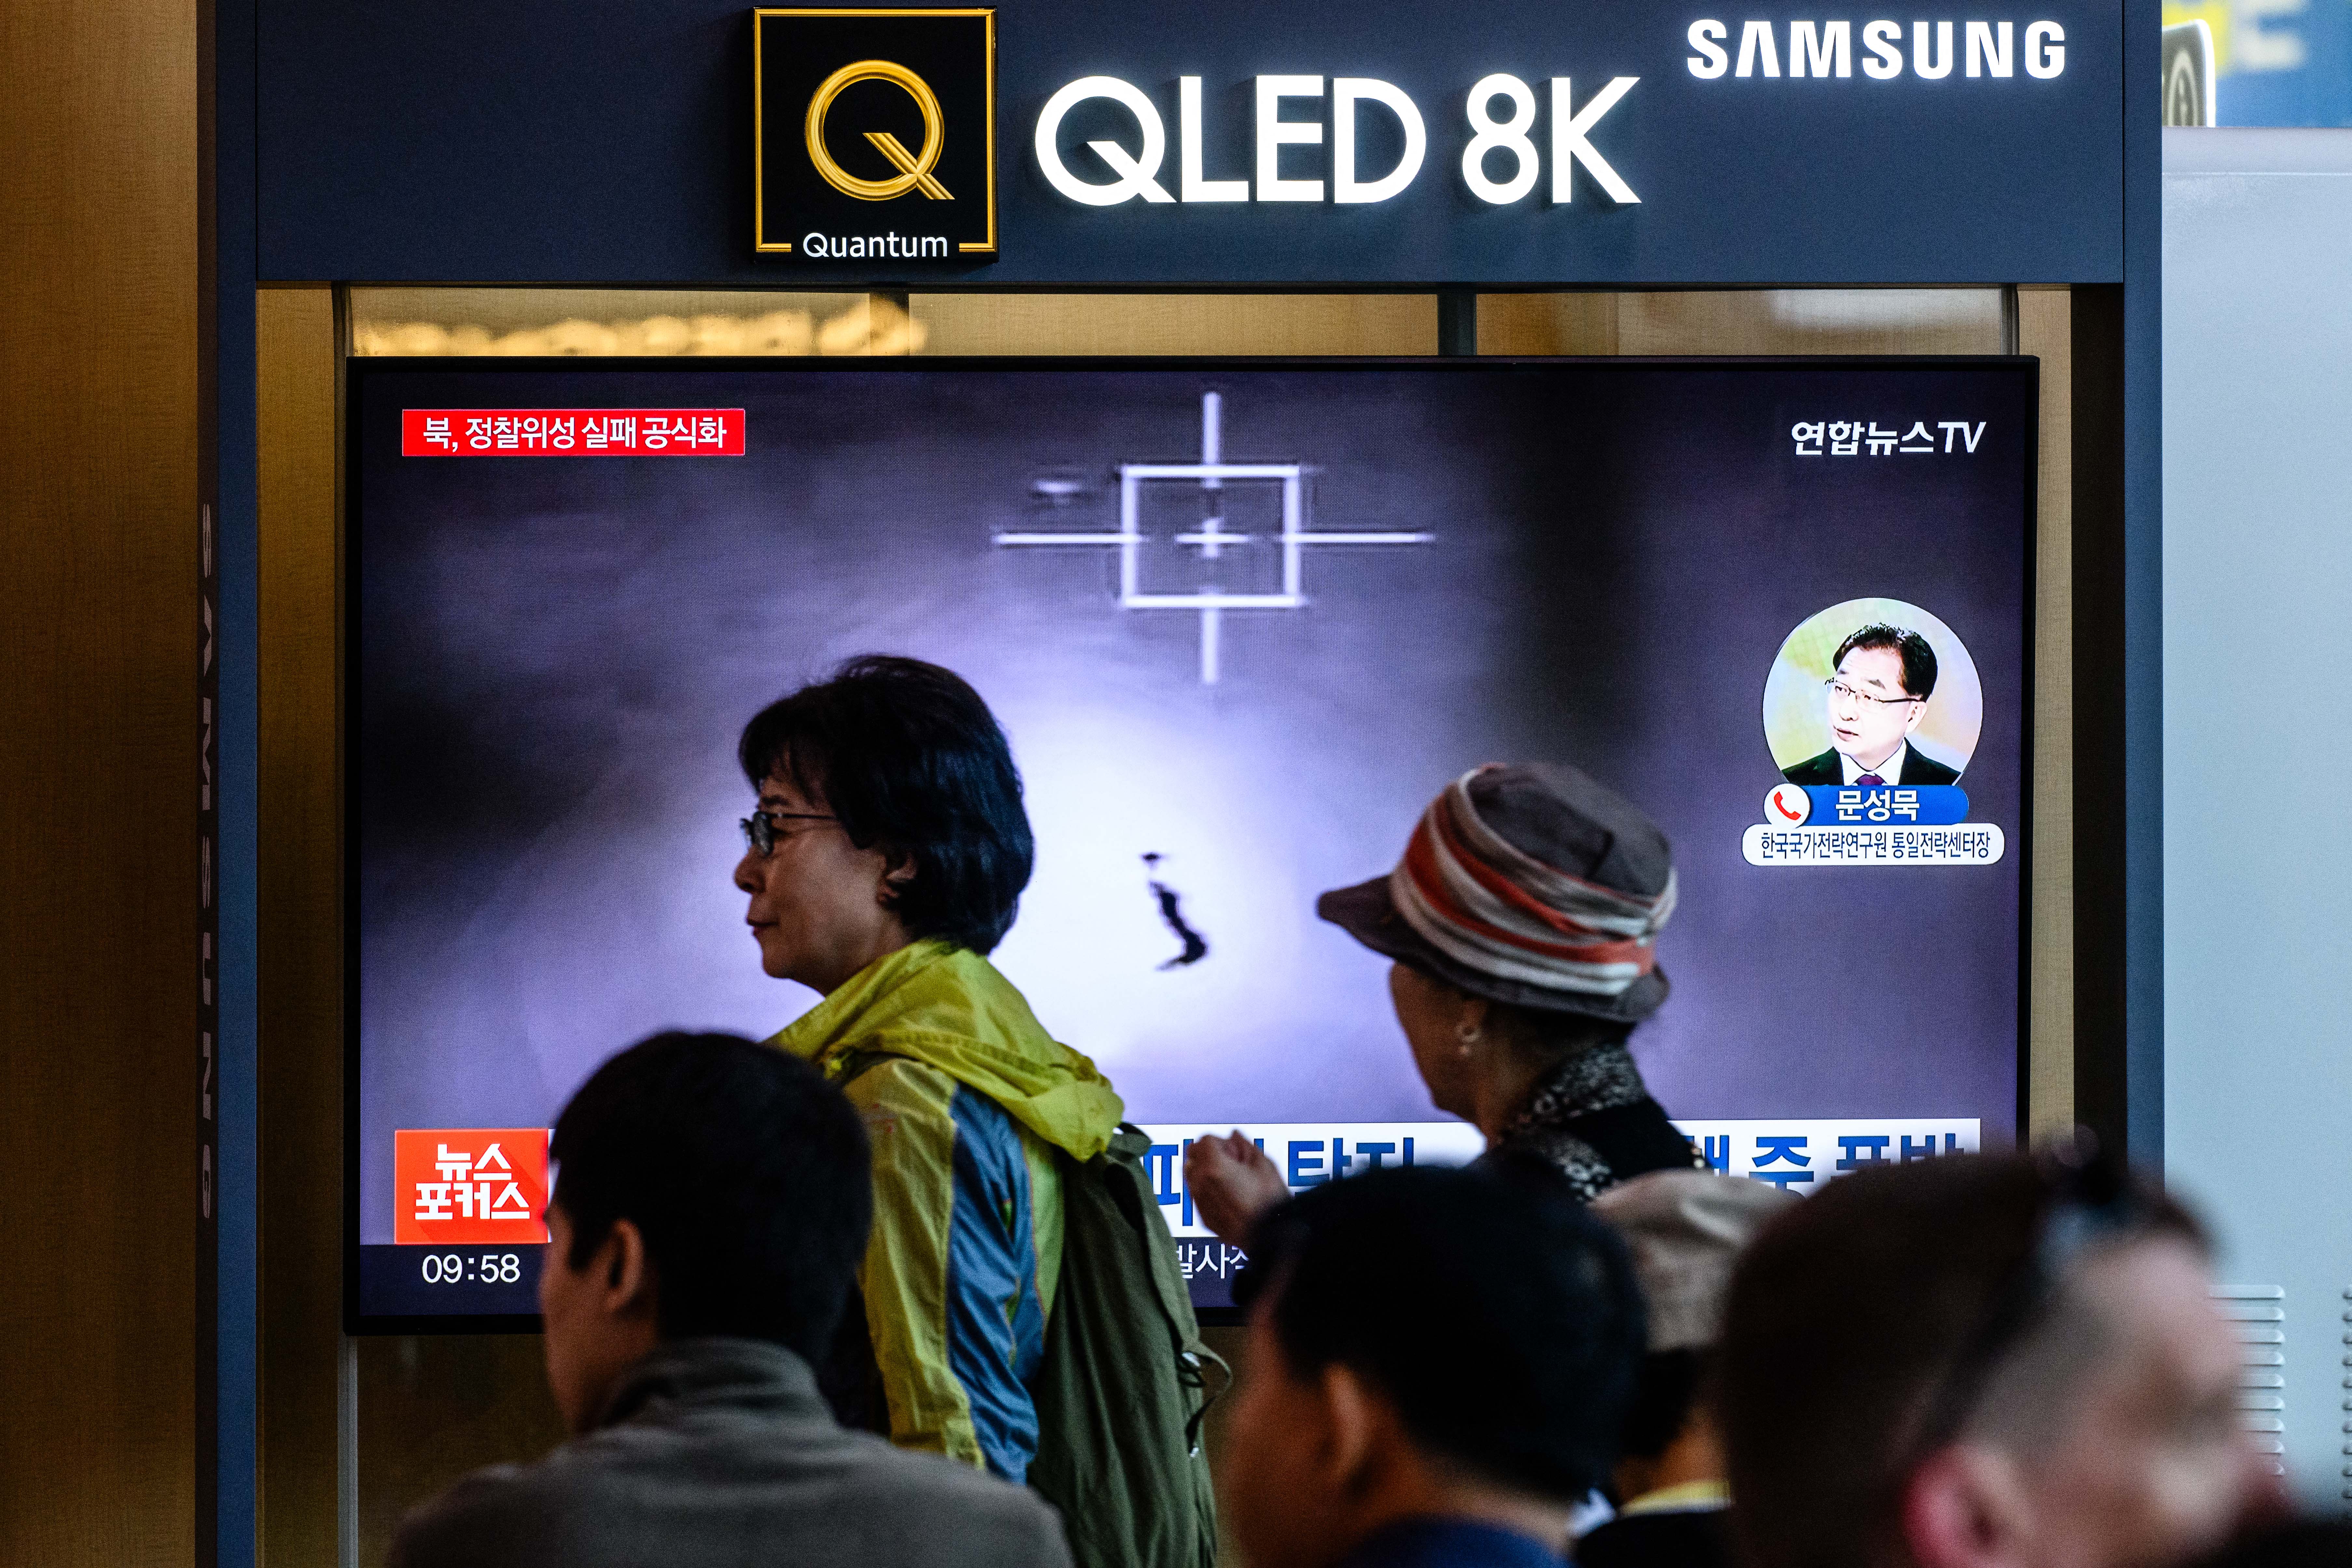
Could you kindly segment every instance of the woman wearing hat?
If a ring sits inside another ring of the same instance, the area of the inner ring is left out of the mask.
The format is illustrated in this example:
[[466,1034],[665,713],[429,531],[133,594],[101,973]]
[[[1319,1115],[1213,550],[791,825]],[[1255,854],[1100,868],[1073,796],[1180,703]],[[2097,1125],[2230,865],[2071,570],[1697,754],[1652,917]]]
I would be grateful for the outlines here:
[[[1392,962],[1389,985],[1398,1018],[1434,1105],[1480,1127],[1490,1152],[1534,1154],[1558,1166],[1587,1199],[1634,1175],[1700,1163],[1645,1087],[1625,1045],[1633,1026],[1656,1011],[1669,991],[1654,946],[1676,901],[1668,841],[1636,807],[1571,766],[1486,764],[1452,783],[1424,812],[1396,869],[1385,877],[1322,895],[1317,912]],[[1240,1245],[1257,1216],[1288,1194],[1276,1164],[1238,1133],[1193,1141],[1185,1152],[1186,1179],[1197,1213],[1224,1239]]]

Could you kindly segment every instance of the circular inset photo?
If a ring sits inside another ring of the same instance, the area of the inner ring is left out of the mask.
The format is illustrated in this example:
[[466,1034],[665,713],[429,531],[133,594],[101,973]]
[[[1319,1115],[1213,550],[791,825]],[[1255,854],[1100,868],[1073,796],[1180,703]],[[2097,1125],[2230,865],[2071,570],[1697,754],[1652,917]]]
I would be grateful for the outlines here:
[[1956,784],[1974,753],[1983,723],[1983,695],[1976,666],[1958,637],[1943,621],[1916,605],[1895,599],[1870,597],[1845,601],[1807,617],[1786,638],[1767,677],[1762,714],[1766,741],[1785,780],[1798,784],[1916,786]]

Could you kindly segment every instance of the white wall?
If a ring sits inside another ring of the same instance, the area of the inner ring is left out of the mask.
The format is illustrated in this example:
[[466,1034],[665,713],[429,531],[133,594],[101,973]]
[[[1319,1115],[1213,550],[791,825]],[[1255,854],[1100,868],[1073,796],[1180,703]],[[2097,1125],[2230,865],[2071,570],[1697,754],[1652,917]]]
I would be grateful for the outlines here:
[[2168,131],[2164,133],[2166,1142],[2170,1180],[2203,1206],[2223,1234],[2227,1279],[2283,1291],[2283,1430],[2292,1474],[2307,1501],[2335,1510],[2352,1496],[2352,731],[2342,717],[2352,703],[2352,131]]

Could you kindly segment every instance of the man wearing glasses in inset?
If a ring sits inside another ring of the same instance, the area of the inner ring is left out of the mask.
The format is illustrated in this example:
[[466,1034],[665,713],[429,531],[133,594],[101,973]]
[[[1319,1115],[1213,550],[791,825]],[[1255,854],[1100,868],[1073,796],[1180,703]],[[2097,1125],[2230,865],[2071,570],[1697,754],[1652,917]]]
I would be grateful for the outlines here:
[[1827,683],[1826,715],[1832,748],[1783,771],[1786,781],[1799,784],[1861,787],[1943,785],[1958,783],[1958,772],[1923,754],[1909,740],[1923,720],[1937,678],[1937,658],[1927,640],[1917,632],[1876,622],[1852,633],[1839,647],[1834,662],[1835,674]]

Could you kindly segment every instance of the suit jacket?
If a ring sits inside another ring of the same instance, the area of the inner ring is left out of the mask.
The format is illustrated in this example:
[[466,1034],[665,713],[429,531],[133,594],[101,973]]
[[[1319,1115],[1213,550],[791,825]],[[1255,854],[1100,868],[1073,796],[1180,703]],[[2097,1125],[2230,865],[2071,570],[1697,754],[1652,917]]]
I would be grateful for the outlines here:
[[1489,1524],[1467,1520],[1429,1516],[1402,1521],[1386,1527],[1362,1542],[1340,1562],[1339,1568],[1567,1568],[1562,1558],[1554,1548],[1531,1537]]
[[[1890,783],[1899,786],[1945,785],[1958,783],[1959,773],[1925,755],[1916,746],[1907,747],[1900,777]],[[1786,781],[1802,785],[1843,785],[1844,778],[1840,755],[1833,748],[1783,771]]]
[[664,1342],[625,1377],[594,1431],[562,1445],[537,1463],[481,1470],[405,1518],[389,1557],[394,1568],[1069,1568],[1059,1518],[1031,1492],[942,1458],[897,1449],[877,1436],[844,1430],[826,1409],[808,1364],[781,1344],[710,1337]]
[[1664,1511],[1622,1515],[1599,1527],[1576,1542],[1573,1553],[1577,1568],[1729,1568],[1734,1562],[1724,1510],[1713,1509]]

